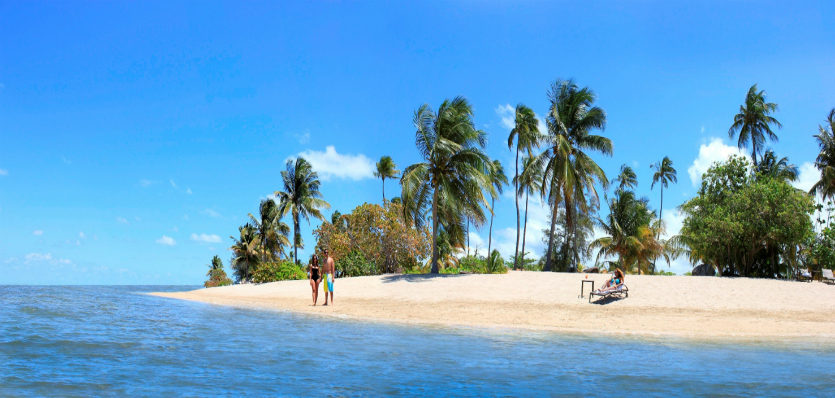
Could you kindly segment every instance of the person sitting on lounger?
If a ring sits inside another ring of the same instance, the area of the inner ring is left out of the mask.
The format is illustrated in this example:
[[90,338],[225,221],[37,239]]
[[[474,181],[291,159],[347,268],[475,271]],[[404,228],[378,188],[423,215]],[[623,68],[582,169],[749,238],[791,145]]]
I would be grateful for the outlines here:
[[624,274],[620,269],[616,269],[612,278],[608,281],[599,289],[594,292],[599,293],[604,293],[607,291],[619,289],[617,288],[624,283]]

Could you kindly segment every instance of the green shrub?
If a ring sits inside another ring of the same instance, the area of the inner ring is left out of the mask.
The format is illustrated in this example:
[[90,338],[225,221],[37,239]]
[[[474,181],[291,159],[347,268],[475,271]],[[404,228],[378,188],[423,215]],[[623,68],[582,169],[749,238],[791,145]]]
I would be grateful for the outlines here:
[[291,261],[287,260],[288,261],[274,262],[267,262],[259,264],[252,274],[252,280],[256,283],[264,283],[285,280],[302,280],[308,278],[307,272]]
[[377,267],[363,256],[363,254],[357,251],[351,251],[345,258],[341,259],[338,268],[342,271],[344,276],[349,277],[368,275],[373,275],[377,274]]

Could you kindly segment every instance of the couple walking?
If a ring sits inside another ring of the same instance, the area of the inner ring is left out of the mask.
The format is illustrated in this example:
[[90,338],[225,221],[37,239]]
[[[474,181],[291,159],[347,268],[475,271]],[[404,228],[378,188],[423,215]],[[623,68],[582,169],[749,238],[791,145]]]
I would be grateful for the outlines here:
[[324,264],[320,267],[318,255],[314,254],[310,266],[309,279],[312,290],[313,306],[317,304],[318,298],[319,284],[322,283],[325,295],[325,302],[324,306],[328,306],[328,293],[330,293],[330,300],[333,305],[333,295],[334,273],[335,268],[333,258],[328,255],[328,249],[323,249],[324,258]]

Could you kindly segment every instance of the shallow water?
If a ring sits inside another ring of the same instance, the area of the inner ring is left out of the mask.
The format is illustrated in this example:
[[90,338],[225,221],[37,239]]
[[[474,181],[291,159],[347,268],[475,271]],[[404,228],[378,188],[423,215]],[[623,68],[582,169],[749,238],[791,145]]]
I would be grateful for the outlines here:
[[0,396],[370,396],[393,395],[470,396],[614,395],[641,396],[698,395],[759,396],[832,396],[835,392],[835,349],[795,344],[776,346],[772,343],[697,342],[672,338],[643,339],[599,336],[586,337],[548,332],[513,332],[431,327],[402,326],[303,316],[289,313],[222,307],[149,296],[144,292],[192,290],[193,286],[110,286],[36,287],[0,286]]

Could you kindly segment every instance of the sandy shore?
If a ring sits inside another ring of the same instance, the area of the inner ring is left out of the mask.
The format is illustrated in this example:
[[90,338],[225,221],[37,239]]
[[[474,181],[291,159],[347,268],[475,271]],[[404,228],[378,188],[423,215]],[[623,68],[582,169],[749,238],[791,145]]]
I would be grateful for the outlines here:
[[[505,275],[393,275],[337,279],[335,286],[336,305],[324,307],[321,293],[318,307],[311,305],[311,290],[308,281],[288,281],[257,285],[240,285],[175,293],[152,293],[158,296],[197,301],[221,305],[287,310],[300,313],[394,322],[443,325],[532,329],[587,333],[591,332],[664,335],[704,338],[723,337],[763,338],[804,337],[827,341],[835,337],[835,287],[818,282],[808,283],[738,278],[675,276],[627,276],[626,281],[630,291],[629,297],[621,300],[610,300],[607,304],[588,303],[588,298],[579,298],[582,274],[511,272]],[[607,275],[589,275],[597,288],[607,279]]]

